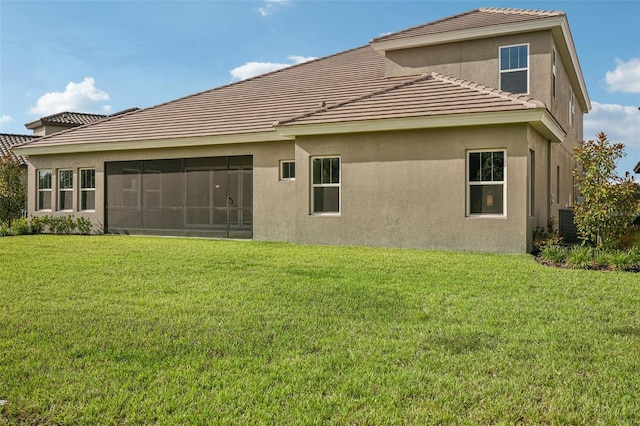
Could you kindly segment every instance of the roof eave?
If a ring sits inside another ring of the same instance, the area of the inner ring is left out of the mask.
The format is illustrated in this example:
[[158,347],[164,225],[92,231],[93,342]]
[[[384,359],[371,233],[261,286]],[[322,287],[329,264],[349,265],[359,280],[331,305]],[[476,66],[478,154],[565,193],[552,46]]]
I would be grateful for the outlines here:
[[511,23],[499,24],[485,26],[444,32],[419,36],[388,40],[372,41],[370,44],[373,49],[379,53],[383,53],[388,50],[393,50],[433,45],[468,40],[513,34],[548,29],[561,25],[566,20],[566,16],[554,16]]
[[480,126],[525,123],[529,124],[547,139],[553,142],[562,142],[567,136],[566,132],[546,109],[529,109],[524,110],[493,112],[457,114],[386,119],[340,122],[336,123],[302,124],[288,124],[277,126],[276,129],[281,136],[288,137],[349,133],[411,130],[436,128]]
[[159,149],[182,148],[215,145],[253,143],[284,141],[292,139],[272,131],[268,132],[260,132],[220,135],[177,138],[164,138],[126,141],[83,143],[71,143],[58,145],[40,146],[32,146],[26,145],[11,149],[18,155],[26,156],[64,154],[114,151],[125,151],[145,149]]

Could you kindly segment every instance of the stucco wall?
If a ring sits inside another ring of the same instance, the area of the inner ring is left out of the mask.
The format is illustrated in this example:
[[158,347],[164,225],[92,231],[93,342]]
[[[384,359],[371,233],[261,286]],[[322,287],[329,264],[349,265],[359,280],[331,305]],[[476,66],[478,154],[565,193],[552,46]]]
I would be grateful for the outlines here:
[[[100,152],[96,153],[35,156],[29,158],[30,162],[28,176],[29,199],[28,206],[30,215],[67,215],[72,214],[77,217],[86,217],[92,220],[97,231],[104,226],[104,163],[114,161],[166,159],[236,155],[253,155],[253,171],[254,197],[253,201],[254,231],[254,239],[290,241],[294,239],[293,229],[289,224],[293,223],[294,207],[295,203],[293,182],[282,182],[278,180],[279,160],[293,159],[294,153],[293,142],[275,142],[273,143],[226,145],[218,145],[193,148],[169,149],[164,150],[158,149],[139,151]],[[36,169],[52,169],[55,177],[58,169],[74,169],[74,189],[73,212],[56,211],[57,178],[52,179],[52,211],[36,211],[37,188],[36,183]],[[78,173],[79,168],[96,168],[96,204],[94,212],[78,212]]]
[[529,33],[519,34],[421,47],[386,52],[386,74],[392,76],[436,72],[481,84],[494,88],[499,88],[499,47],[529,43],[529,62],[530,71],[529,78],[530,92],[531,96],[550,105],[551,95],[551,61],[550,56],[553,42],[551,31],[540,31]]
[[[297,138],[296,161],[298,177],[296,181],[296,241],[302,243],[366,245],[499,252],[525,252],[528,248],[527,176],[528,146],[528,125],[513,126],[362,134]],[[501,149],[507,150],[507,215],[503,217],[466,217],[466,151],[472,149]],[[341,211],[339,215],[318,216],[310,214],[310,198],[309,181],[303,177],[310,175],[310,158],[317,155],[337,155],[341,157]]]
[[[258,240],[285,241],[315,244],[384,246],[498,252],[525,252],[530,250],[532,229],[546,223],[548,175],[548,142],[526,124],[518,125],[303,137],[287,142],[207,146],[195,148],[41,156],[32,157],[29,173],[29,209],[31,214],[67,215],[69,212],[35,212],[36,169],[72,168],[75,172],[74,215],[91,218],[98,228],[104,224],[104,162],[116,161],[242,155],[253,155],[253,239]],[[474,149],[489,150],[506,149],[506,217],[469,217],[466,213],[466,152]],[[310,209],[310,166],[311,156],[332,155],[341,157],[341,212],[337,215],[312,215]],[[78,168],[96,168],[96,212],[77,212]],[[531,148],[536,152],[536,188],[534,217],[529,216],[528,180]],[[296,160],[296,180],[282,182],[279,177],[279,161]],[[53,179],[53,194],[56,194],[56,179]]]

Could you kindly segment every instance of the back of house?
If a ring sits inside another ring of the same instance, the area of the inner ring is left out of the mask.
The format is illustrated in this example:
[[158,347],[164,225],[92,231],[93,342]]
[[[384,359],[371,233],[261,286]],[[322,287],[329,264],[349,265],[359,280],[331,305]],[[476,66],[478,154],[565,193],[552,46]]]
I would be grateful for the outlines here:
[[148,108],[108,117],[76,128],[25,143],[13,151],[29,158],[29,212],[33,215],[75,215],[91,219],[96,229],[109,233],[202,236],[339,245],[364,245],[500,252],[525,252],[531,249],[533,231],[557,217],[559,209],[574,203],[571,150],[582,140],[582,117],[591,107],[566,15],[562,12],[487,8],[474,10],[374,39],[363,46]]

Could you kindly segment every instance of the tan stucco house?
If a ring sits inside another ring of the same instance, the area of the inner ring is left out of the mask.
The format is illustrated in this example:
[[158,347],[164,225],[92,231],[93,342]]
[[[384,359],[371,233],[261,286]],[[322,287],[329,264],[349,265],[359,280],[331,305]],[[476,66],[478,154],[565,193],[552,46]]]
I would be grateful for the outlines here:
[[525,252],[531,250],[533,229],[544,226],[574,200],[571,151],[582,139],[582,115],[590,110],[590,102],[565,14],[561,12],[487,8],[475,10],[377,38],[360,47],[148,108],[112,117],[23,144],[14,151],[29,158],[29,214],[85,216],[106,233],[212,236],[316,244],[365,245],[501,252]]

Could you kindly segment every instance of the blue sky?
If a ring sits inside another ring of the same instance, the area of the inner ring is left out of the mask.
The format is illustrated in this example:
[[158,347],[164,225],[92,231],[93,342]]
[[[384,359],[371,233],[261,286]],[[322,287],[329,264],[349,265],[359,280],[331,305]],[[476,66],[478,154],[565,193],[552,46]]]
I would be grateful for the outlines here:
[[640,157],[640,1],[546,1],[542,0],[520,1],[315,1],[293,0],[247,1],[152,1],[148,0],[58,1],[0,0],[0,132],[29,134],[23,125],[45,115],[63,111],[110,113],[136,106],[147,107],[311,58],[320,57],[366,44],[374,37],[480,7],[505,7],[564,10],[567,14],[593,108],[585,118],[585,139],[594,139],[597,131],[605,131],[612,141],[625,143],[627,157],[619,162],[618,172],[631,170]]

